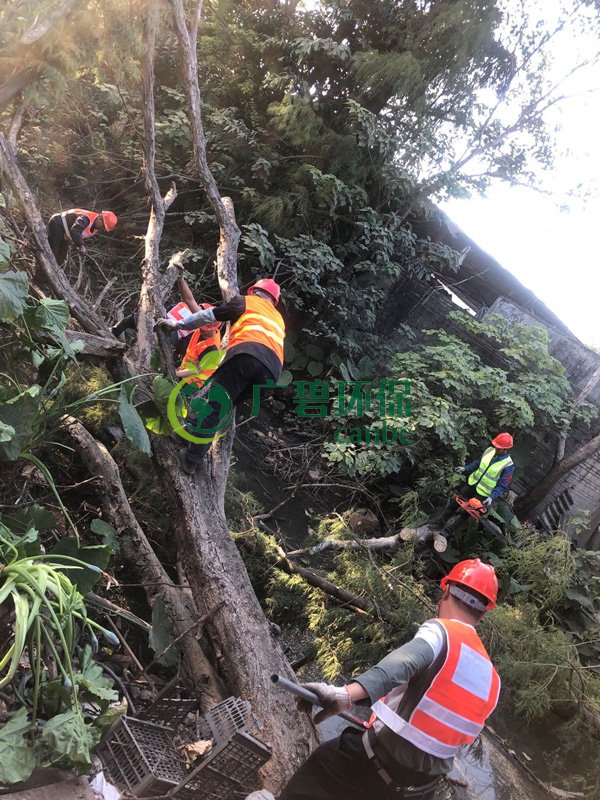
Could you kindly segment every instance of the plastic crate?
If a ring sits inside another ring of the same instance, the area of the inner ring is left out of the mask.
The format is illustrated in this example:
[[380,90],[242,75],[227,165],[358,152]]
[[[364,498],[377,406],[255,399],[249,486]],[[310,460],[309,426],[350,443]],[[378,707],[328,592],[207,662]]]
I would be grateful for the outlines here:
[[272,757],[270,748],[248,733],[239,731],[234,733],[230,740],[215,747],[170,795],[177,800],[236,800],[258,787],[257,770]]
[[197,700],[191,699],[187,699],[169,698],[166,697],[157,699],[151,706],[139,713],[136,718],[142,720],[152,722],[158,725],[164,726],[174,730],[180,725],[188,714],[194,710],[198,704]]
[[104,740],[97,746],[96,751],[111,782],[122,792],[126,792],[137,797],[166,795],[184,779],[185,773],[181,760],[173,745],[171,729],[138,718],[122,717],[113,726]]
[[247,731],[255,726],[250,703],[235,697],[230,697],[213,707],[200,718],[199,725],[201,736],[206,739],[212,739],[217,746],[230,740],[237,731]]

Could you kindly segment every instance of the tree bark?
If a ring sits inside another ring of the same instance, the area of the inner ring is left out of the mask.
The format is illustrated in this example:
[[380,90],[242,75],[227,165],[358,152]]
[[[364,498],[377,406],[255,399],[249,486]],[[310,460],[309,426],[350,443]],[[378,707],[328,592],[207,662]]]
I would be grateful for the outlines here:
[[555,457],[555,465],[561,462],[564,457],[566,442],[568,437],[570,426],[578,409],[585,401],[600,379],[600,365],[593,373],[581,392],[574,404],[571,411],[569,420],[564,429],[561,433],[558,442]]
[[[233,433],[217,441],[195,477],[191,479],[173,468],[168,471],[168,490],[178,514],[178,531],[180,553],[186,552],[185,569],[195,597],[208,609],[223,599],[223,605],[208,622],[212,643],[219,643],[218,664],[232,690],[251,701],[254,710],[264,727],[263,736],[273,747],[273,757],[262,771],[267,787],[277,792],[301,761],[305,759],[315,741],[314,728],[289,699],[273,693],[270,675],[275,670],[289,676],[294,675],[280,646],[272,637],[267,621],[252,588],[245,566],[229,533],[224,512],[224,494],[228,473]],[[189,117],[192,133],[195,166],[219,225],[220,235],[216,261],[217,275],[223,296],[226,300],[238,293],[237,270],[237,250],[240,234],[235,218],[233,204],[229,198],[222,198],[207,162],[206,141],[202,120],[197,55],[197,31],[202,14],[203,0],[197,0],[192,19],[187,22],[182,0],[170,0],[174,21],[182,55]]]
[[162,598],[168,615],[172,622],[175,637],[181,636],[180,647],[184,668],[191,684],[199,697],[201,708],[205,711],[224,697],[223,689],[198,640],[200,632],[193,627],[201,618],[199,611],[190,611],[182,588],[173,583],[157,557],[131,508],[123,487],[118,467],[107,449],[90,434],[80,421],[72,417],[65,417],[62,424],[89,473],[98,477],[99,490],[104,516],[118,533],[121,552],[126,562],[132,566],[143,583],[151,585],[146,590],[151,606],[157,594]]
[[600,435],[598,435],[554,466],[539,483],[534,486],[526,495],[515,503],[515,512],[520,517],[526,517],[546,496],[560,479],[585,460],[600,452]]

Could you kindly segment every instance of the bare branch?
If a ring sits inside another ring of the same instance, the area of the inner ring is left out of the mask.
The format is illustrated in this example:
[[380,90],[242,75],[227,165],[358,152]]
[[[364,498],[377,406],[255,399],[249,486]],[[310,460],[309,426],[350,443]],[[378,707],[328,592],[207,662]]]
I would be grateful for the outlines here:
[[36,19],[33,24],[21,37],[20,42],[22,46],[31,46],[44,36],[63,18],[68,14],[76,0],[62,0],[62,2],[45,17],[41,20]]

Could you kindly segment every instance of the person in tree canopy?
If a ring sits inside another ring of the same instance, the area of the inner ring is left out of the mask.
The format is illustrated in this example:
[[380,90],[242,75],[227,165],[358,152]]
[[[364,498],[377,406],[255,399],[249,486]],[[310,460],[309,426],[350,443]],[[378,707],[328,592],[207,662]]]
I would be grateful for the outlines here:
[[107,232],[112,230],[117,224],[119,218],[111,211],[95,212],[83,209],[75,208],[52,215],[49,221],[47,230],[49,244],[58,264],[62,266],[67,259],[69,244],[71,243],[82,253],[86,253],[84,241],[102,231]]
[[[349,710],[353,704],[369,701],[373,713],[366,733],[354,727],[347,727],[340,736],[318,747],[293,776],[280,795],[279,800],[400,800],[432,800],[440,776],[449,773],[460,748],[474,741],[498,703],[500,679],[475,628],[485,613],[495,607],[498,588],[494,567],[477,559],[457,563],[441,583],[442,595],[437,617],[422,624],[413,639],[390,653],[347,685],[339,687],[322,683],[310,683],[303,686],[316,695],[323,710],[315,716],[316,722]],[[297,701],[301,710],[311,709],[305,701]]]
[[181,464],[184,470],[192,475],[205,456],[215,438],[212,434],[219,429],[224,409],[232,413],[234,407],[253,394],[254,387],[270,387],[280,378],[283,367],[283,355],[285,335],[285,324],[281,315],[275,307],[280,299],[281,288],[273,279],[261,279],[249,288],[246,296],[237,295],[227,302],[214,308],[201,310],[179,322],[172,319],[159,319],[155,325],[172,331],[191,330],[227,321],[231,323],[227,354],[214,373],[209,387],[215,391],[208,398],[209,413],[201,422],[201,428],[188,427],[196,421],[188,418],[185,425],[189,432],[199,438],[204,437],[204,442],[192,442],[182,454]]

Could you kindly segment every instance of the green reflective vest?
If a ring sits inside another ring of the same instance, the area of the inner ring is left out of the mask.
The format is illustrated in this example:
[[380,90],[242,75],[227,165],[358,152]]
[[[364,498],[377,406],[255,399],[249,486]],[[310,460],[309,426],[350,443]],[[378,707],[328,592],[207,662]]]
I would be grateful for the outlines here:
[[478,468],[468,476],[468,484],[473,486],[477,484],[477,494],[486,497],[490,496],[497,484],[503,470],[508,466],[512,465],[513,462],[510,456],[506,456],[500,460],[492,464],[492,460],[495,455],[495,448],[491,447],[484,452],[481,458]]

